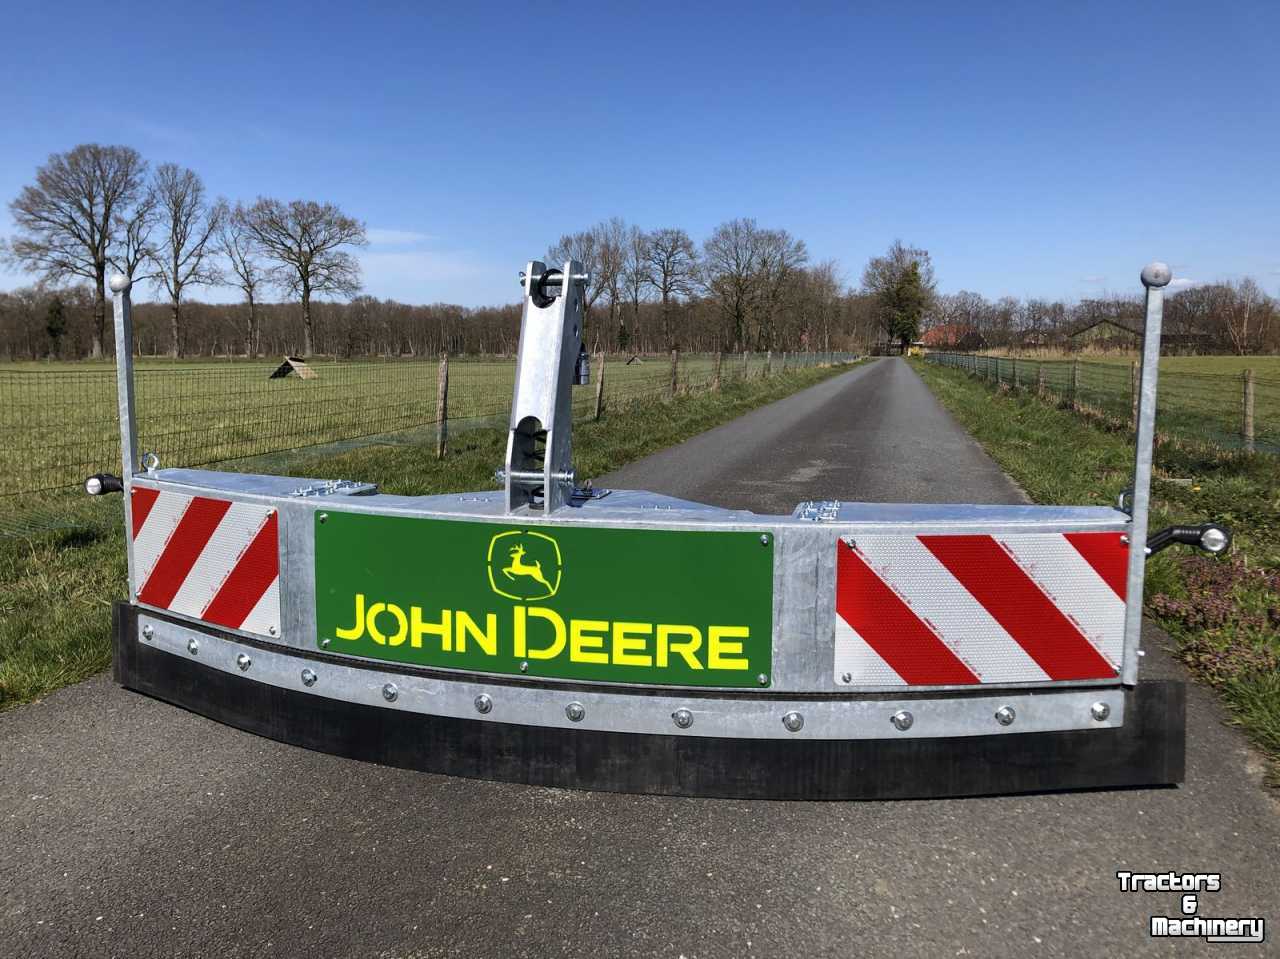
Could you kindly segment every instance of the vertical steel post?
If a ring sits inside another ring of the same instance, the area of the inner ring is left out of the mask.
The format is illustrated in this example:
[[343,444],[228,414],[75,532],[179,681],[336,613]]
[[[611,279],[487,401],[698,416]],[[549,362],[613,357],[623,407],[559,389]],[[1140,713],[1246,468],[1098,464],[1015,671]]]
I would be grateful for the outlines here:
[[121,453],[125,530],[130,599],[133,599],[134,573],[134,555],[132,530],[131,489],[133,478],[139,467],[139,456],[137,448],[136,409],[132,352],[133,338],[130,291],[132,284],[129,278],[120,273],[111,277],[109,284],[113,294],[113,310],[117,381],[117,392]]
[[1141,278],[1146,290],[1146,315],[1142,346],[1142,360],[1135,453],[1127,577],[1124,656],[1122,670],[1122,683],[1135,686],[1137,680],[1143,605],[1143,594],[1155,428],[1157,386],[1163,306],[1163,289],[1172,279],[1171,269],[1163,262],[1155,261],[1143,268]]

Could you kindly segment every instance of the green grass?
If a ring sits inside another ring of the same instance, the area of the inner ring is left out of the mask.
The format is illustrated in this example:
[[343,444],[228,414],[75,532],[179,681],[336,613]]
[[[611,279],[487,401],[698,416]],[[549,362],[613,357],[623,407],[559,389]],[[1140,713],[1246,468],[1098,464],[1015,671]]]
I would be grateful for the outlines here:
[[[0,710],[39,698],[53,690],[96,673],[108,665],[111,603],[125,596],[126,565],[120,497],[46,499],[42,506],[81,526],[20,539],[0,539]],[[579,477],[599,475],[845,370],[848,367],[795,369],[768,379],[731,380],[720,393],[691,393],[669,402],[653,399],[633,401],[625,410],[610,410],[600,422],[584,422],[575,427],[575,464]],[[301,476],[349,478],[377,482],[384,492],[412,495],[493,488],[492,473],[505,457],[505,432],[480,427],[454,437],[447,460],[435,460],[433,443],[413,445],[370,445],[334,454],[301,453],[272,459],[272,471]]]
[[[1268,455],[1215,452],[1205,447],[1165,442],[1157,449],[1151,528],[1216,519],[1232,527],[1236,540],[1230,555],[1215,559],[1174,547],[1154,557],[1148,567],[1146,590],[1147,613],[1174,638],[1174,653],[1198,676],[1220,692],[1234,719],[1274,760],[1280,760],[1280,460]],[[1132,479],[1132,435],[1037,399],[1031,390],[994,392],[989,386],[961,372],[924,363],[913,364],[945,406],[1037,503],[1111,504]],[[1280,765],[1272,764],[1271,782],[1280,785]]]
[[[1237,375],[1247,369],[1253,369],[1258,377],[1280,378],[1280,355],[1189,355],[1185,356],[1162,356],[1160,362],[1160,373],[1192,373]],[[1102,363],[1126,365],[1141,359],[1136,351],[1089,352],[1085,351],[1070,353],[1054,351],[991,350],[992,355],[1015,356],[1032,361],[1070,361],[1077,358],[1086,363]]]
[[[139,360],[135,370],[139,448],[157,453],[164,466],[192,466],[422,427],[438,420],[438,360],[360,360],[345,363],[318,357],[311,362],[317,378],[269,378],[279,361],[191,361]],[[104,362],[12,364],[0,367],[0,510],[5,495],[78,485],[85,476],[119,463],[115,369]],[[451,420],[476,421],[506,415],[514,385],[514,358],[452,358],[449,368],[448,414]],[[670,390],[671,359],[660,355],[631,362],[614,357],[605,364],[606,400],[614,409]],[[714,357],[689,354],[680,358],[679,383],[695,389],[708,385],[713,376]],[[756,353],[744,365],[741,355],[724,357],[723,380],[761,376],[766,358]],[[575,391],[575,411],[582,416],[594,403],[594,389]],[[800,354],[789,361],[814,363],[815,354]],[[782,354],[774,357],[775,370],[781,367]]]

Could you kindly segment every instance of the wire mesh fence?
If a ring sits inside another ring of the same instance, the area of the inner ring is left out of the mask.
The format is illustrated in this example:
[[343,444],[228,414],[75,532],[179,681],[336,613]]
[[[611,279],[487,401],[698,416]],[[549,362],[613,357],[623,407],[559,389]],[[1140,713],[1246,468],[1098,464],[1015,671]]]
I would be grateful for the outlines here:
[[[1157,430],[1162,436],[1232,451],[1253,451],[1280,455],[1280,377],[1259,375],[1248,369],[1239,373],[1162,370],[1158,379]],[[1047,400],[1119,426],[1132,426],[1136,421],[1139,369],[1138,363],[1091,362],[1076,360],[1043,360],[976,354],[933,352],[926,355],[927,362],[962,370],[994,386],[1033,393]]]
[[[155,452],[163,466],[198,466],[422,428],[439,422],[439,360],[317,361],[308,364],[317,376],[270,378],[276,363],[242,361],[179,365],[139,363],[134,372],[139,450]],[[0,513],[6,510],[6,497],[77,487],[88,474],[118,471],[120,461],[115,368],[107,365],[90,368],[54,366],[35,368],[0,368]],[[713,388],[718,369],[720,383],[793,368],[848,361],[852,355],[836,353],[704,355],[605,357],[603,407],[617,412],[635,401]],[[514,382],[515,358],[450,358],[448,362],[447,413],[451,430],[504,417],[509,410]],[[574,417],[595,416],[596,390],[593,386],[574,391]],[[602,358],[596,357],[594,374],[598,377]]]

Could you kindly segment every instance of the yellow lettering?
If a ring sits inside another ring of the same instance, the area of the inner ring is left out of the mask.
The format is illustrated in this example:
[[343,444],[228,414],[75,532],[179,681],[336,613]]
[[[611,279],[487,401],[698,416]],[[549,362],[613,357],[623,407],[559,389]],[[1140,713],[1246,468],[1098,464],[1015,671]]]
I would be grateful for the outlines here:
[[456,652],[465,652],[466,642],[468,634],[484,652],[490,656],[495,656],[497,652],[497,615],[491,613],[486,615],[486,628],[483,632],[468,613],[458,610],[456,618]]
[[421,607],[415,606],[411,608],[412,627],[411,646],[415,648],[422,648],[424,634],[429,634],[439,637],[442,651],[452,651],[451,611],[443,610],[441,614],[441,621],[437,623],[423,622]]
[[365,595],[356,593],[355,600],[355,624],[349,628],[339,628],[335,630],[335,634],[338,638],[346,640],[357,640],[363,635],[365,628]]
[[[688,665],[690,669],[701,670],[703,667],[694,654],[701,647],[702,641],[701,631],[694,626],[659,624],[657,628],[657,641],[656,666],[665,669],[668,665],[669,652],[679,654]],[[674,636],[685,636],[684,640],[673,640]]]
[[[546,608],[517,606],[514,610],[514,656],[523,659],[551,659],[563,652],[566,644],[566,632],[564,620],[554,611]],[[527,649],[526,617],[544,619],[551,623],[554,631],[554,640],[550,645],[542,649]]]
[[612,662],[619,665],[638,666],[652,666],[652,657],[645,651],[647,645],[645,637],[652,636],[653,627],[649,624],[626,622],[614,622],[612,630]]
[[729,658],[740,657],[743,651],[743,642],[731,641],[728,637],[745,640],[750,636],[749,628],[740,626],[712,626],[708,627],[708,669],[745,670],[749,669],[749,661],[745,658]]
[[[369,608],[366,625],[370,637],[379,645],[388,644],[392,646],[397,646],[404,643],[408,635],[408,621],[404,612],[399,606],[392,604],[376,603]],[[396,620],[398,624],[398,631],[390,636],[386,636],[380,632],[376,624],[377,617],[384,611],[390,613]]]
[[604,640],[610,625],[606,621],[583,620],[571,620],[570,662],[608,663],[609,659],[608,655],[604,650]]

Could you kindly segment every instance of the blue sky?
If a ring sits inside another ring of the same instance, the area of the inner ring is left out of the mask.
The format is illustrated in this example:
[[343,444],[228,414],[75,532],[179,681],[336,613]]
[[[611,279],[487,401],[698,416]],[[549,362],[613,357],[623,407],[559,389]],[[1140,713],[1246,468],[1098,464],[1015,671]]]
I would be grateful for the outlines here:
[[[1254,275],[1272,295],[1280,290],[1280,3],[866,4],[431,4],[80,4],[44,2],[10,6],[0,44],[0,199],[11,200],[48,154],[88,141],[131,144],[153,162],[175,161],[200,171],[212,195],[328,199],[367,222],[372,243],[361,255],[367,293],[417,302],[493,303],[517,298],[516,272],[562,233],[616,214],[647,228],[682,225],[699,241],[723,220],[746,215],[804,238],[815,259],[835,258],[850,281],[897,236],[932,251],[941,289],[1072,298],[1138,289],[1137,272],[1149,258],[1166,258],[1185,282]],[[0,287],[27,281],[20,275],[0,272]]]

